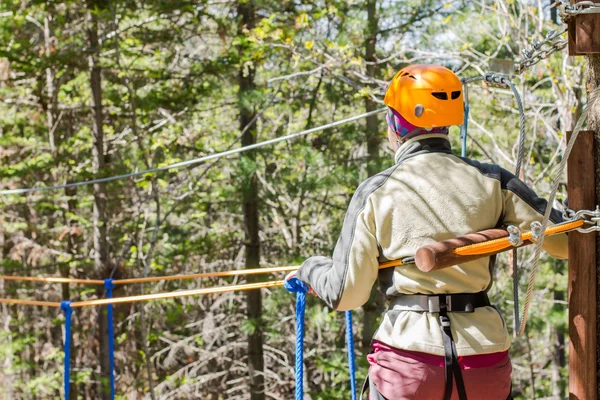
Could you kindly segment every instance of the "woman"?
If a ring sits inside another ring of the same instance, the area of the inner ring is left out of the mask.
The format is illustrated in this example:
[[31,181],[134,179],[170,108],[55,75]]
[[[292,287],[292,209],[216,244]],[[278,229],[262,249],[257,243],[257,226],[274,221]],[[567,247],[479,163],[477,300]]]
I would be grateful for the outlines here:
[[[542,220],[547,203],[511,173],[501,167],[454,156],[448,138],[448,126],[462,124],[464,115],[462,84],[452,71],[436,65],[412,65],[397,73],[388,89],[384,101],[387,106],[388,139],[395,152],[395,165],[363,182],[353,196],[332,258],[318,256],[307,259],[294,276],[309,285],[312,291],[334,309],[342,311],[359,307],[367,301],[373,284],[379,278],[379,287],[391,303],[372,341],[373,351],[368,356],[371,399],[477,399],[504,400],[510,398],[510,377],[512,369],[508,353],[510,341],[506,326],[498,311],[490,304],[487,293],[492,284],[494,259],[488,257],[425,274],[413,264],[379,270],[378,263],[413,257],[418,247],[485,229],[511,225],[527,230],[532,222]],[[567,258],[567,235],[549,236],[544,242],[545,251],[558,258]],[[561,222],[561,215],[553,209],[551,220],[555,223]]]

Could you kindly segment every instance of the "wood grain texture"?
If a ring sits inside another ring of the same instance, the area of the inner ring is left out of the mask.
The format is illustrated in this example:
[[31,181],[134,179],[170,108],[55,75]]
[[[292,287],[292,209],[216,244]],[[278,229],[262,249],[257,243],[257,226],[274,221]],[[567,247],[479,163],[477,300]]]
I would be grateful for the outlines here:
[[[596,256],[596,235],[573,232],[569,234],[569,273],[568,282],[569,318],[569,399],[589,400],[596,399]],[[569,207],[575,210],[595,208],[594,143],[594,135],[592,131],[582,131],[574,147],[568,162],[568,185]]]
[[568,26],[568,55],[571,56],[575,56],[579,55],[577,52],[577,47],[576,43],[577,39],[576,32],[576,26],[575,21],[576,20],[572,19],[567,22]]
[[[568,46],[568,52],[569,56],[578,56],[592,54],[600,54],[600,14],[591,14],[589,15],[583,15],[573,16],[568,22],[568,37],[569,41]],[[576,3],[584,0],[576,0],[572,3]]]
[[589,54],[596,54],[600,53],[600,14],[591,14],[589,15],[578,15],[575,21],[576,51],[578,55]]

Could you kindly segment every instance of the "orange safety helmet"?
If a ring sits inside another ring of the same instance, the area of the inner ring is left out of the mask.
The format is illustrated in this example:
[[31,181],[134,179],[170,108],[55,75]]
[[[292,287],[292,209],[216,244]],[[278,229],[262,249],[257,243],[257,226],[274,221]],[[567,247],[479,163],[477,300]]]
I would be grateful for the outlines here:
[[387,90],[384,100],[386,105],[396,111],[412,125],[428,129],[463,124],[464,120],[463,88],[460,79],[450,70],[444,67],[436,65],[419,64],[409,66],[403,69],[396,74]]

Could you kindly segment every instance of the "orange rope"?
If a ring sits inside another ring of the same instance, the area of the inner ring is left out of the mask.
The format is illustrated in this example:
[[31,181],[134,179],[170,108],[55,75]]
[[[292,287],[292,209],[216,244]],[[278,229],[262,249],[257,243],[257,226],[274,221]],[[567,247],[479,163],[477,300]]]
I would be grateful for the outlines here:
[[[513,247],[510,243],[507,236],[506,238],[496,239],[488,241],[465,246],[459,247],[453,250],[453,253],[460,256],[475,255],[481,255],[499,252],[506,249]],[[574,230],[583,226],[584,224],[584,220],[577,220],[552,226],[547,228],[545,234],[547,236],[563,233]],[[532,239],[532,232],[526,232],[521,235],[521,240],[525,241]]]
[[[297,270],[300,266],[286,266],[284,267],[278,267],[262,268],[239,270],[214,272],[183,275],[162,276],[142,278],[137,278],[114,280],[113,284],[119,285],[165,281],[220,277],[262,274],[266,274],[292,271]],[[104,280],[85,279],[81,279],[58,277],[39,277],[17,276],[4,276],[0,275],[0,280],[13,281],[29,281],[34,282],[57,283],[63,284],[68,283],[79,284],[100,285],[104,285]]]
[[219,277],[236,276],[245,275],[264,274],[284,272],[289,272],[297,270],[300,266],[287,266],[283,267],[278,267],[262,268],[239,270],[226,271],[203,273],[184,275],[179,275],[158,277],[136,278],[128,279],[114,280],[113,283],[117,285],[122,284],[120,285],[139,283],[144,283],[162,281],[193,279]]
[[10,281],[27,281],[34,282],[57,283],[63,284],[68,283],[80,284],[101,285],[105,284],[103,280],[94,280],[69,278],[57,277],[41,277],[19,276],[6,276],[2,275],[0,278],[1,280]]
[[[89,300],[71,303],[71,307],[99,306],[103,305],[135,302],[221,293],[233,291],[241,291],[284,286],[283,280],[266,282],[182,291],[104,299]],[[204,278],[287,272],[298,270],[298,266],[262,268],[182,275],[114,280],[114,284],[126,284]],[[480,255],[498,252],[512,247],[507,238],[502,238],[457,248],[453,252],[458,255]],[[17,281],[18,280],[54,283],[104,284],[103,280],[92,280],[52,277],[34,277],[0,276],[0,279]],[[584,220],[577,220],[549,227],[545,232],[546,236],[567,232],[584,226]],[[41,306],[60,307],[60,303],[28,300],[6,299],[0,299],[0,303]],[[379,270],[403,265],[402,260],[392,260],[379,264]],[[521,240],[526,241],[532,239],[532,232],[521,233]]]
[[16,305],[20,305],[41,306],[56,307],[60,308],[61,304],[61,303],[57,302],[53,302],[39,301],[31,300],[9,299],[0,299],[0,303]]
[[209,294],[223,293],[233,291],[242,291],[278,287],[283,286],[284,281],[272,281],[270,282],[264,282],[220,287],[199,289],[164,293],[122,297],[107,299],[102,299],[74,302],[70,304],[72,308],[80,307],[127,303],[153,300],[174,298],[194,296]]

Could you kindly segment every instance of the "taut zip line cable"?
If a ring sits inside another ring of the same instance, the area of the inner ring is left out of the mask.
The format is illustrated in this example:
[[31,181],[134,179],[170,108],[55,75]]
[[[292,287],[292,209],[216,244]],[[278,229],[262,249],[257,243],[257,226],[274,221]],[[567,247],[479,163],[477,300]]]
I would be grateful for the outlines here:
[[164,171],[202,163],[210,160],[217,159],[244,152],[254,149],[289,140],[312,133],[328,129],[355,121],[373,115],[384,112],[387,108],[386,107],[320,126],[273,139],[234,149],[212,154],[198,158],[164,166],[131,173],[90,180],[50,186],[14,189],[4,190],[0,190],[0,195],[6,195],[23,194],[42,191],[56,190],[93,184],[102,183]]

